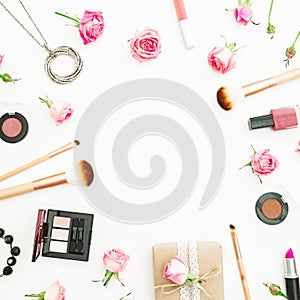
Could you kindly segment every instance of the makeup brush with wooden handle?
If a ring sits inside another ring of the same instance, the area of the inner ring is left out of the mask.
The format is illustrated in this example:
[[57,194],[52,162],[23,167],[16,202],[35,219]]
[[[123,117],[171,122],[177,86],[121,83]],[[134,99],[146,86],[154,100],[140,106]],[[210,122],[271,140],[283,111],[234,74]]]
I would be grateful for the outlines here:
[[300,67],[292,70],[282,73],[272,77],[268,78],[249,84],[245,85],[241,87],[221,87],[217,92],[217,100],[220,106],[225,110],[230,110],[237,104],[246,97],[264,90],[271,88],[275,86],[300,77]]
[[0,200],[27,193],[46,188],[68,183],[76,183],[75,176],[78,178],[78,183],[85,186],[90,186],[93,181],[94,177],[94,173],[92,168],[90,164],[85,160],[81,160],[75,167],[76,176],[74,172],[64,172],[30,182],[0,190]]
[[69,143],[60,148],[55,150],[28,163],[13,170],[6,173],[7,174],[0,175],[0,182],[9,178],[26,170],[45,161],[54,157],[79,145],[80,144],[79,141],[75,140],[75,141]]

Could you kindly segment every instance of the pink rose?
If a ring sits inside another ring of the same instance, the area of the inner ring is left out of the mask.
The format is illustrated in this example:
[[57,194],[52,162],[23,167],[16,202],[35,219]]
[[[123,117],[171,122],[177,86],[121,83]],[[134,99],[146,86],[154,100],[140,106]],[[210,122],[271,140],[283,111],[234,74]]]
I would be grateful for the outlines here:
[[0,67],[3,61],[4,56],[2,55],[0,55]]
[[52,102],[54,101],[47,99],[39,98],[41,101],[41,102],[46,104],[50,110],[50,114],[53,119],[55,120],[57,126],[62,124],[63,122],[67,120],[73,115],[74,111],[74,110],[71,104],[67,102],[63,101]]
[[234,9],[234,16],[236,20],[236,22],[241,23],[246,26],[251,20],[252,18],[252,9],[249,7],[251,6],[238,6],[238,7]]
[[179,284],[183,284],[187,280],[189,272],[189,269],[185,262],[182,261],[178,256],[174,256],[169,263],[166,264],[164,268],[163,273],[164,278],[168,279],[175,283]]
[[257,175],[266,175],[270,174],[278,167],[279,163],[277,159],[273,156],[269,154],[268,155],[269,150],[265,150],[263,151],[257,152],[252,155],[251,156],[251,165],[253,173]]
[[44,300],[65,300],[65,288],[59,284],[59,281],[55,281],[46,291],[44,296]]
[[50,108],[50,113],[51,117],[55,120],[57,126],[62,124],[65,121],[71,117],[74,111],[70,103],[63,101],[59,101],[54,103],[53,103]]
[[148,60],[155,59],[161,52],[161,40],[159,35],[157,31],[146,27],[144,31],[141,32],[137,31],[134,37],[134,38],[131,39],[130,44],[132,56],[140,62],[143,62]]
[[103,257],[103,262],[105,266],[110,272],[117,273],[121,272],[126,268],[130,258],[131,257],[122,251],[123,250],[117,249],[113,249],[106,252]]
[[96,12],[88,11],[86,10],[83,17],[80,22],[79,28],[80,36],[82,39],[84,44],[87,44],[94,41],[103,34],[104,26],[104,19],[102,13],[103,12]]
[[223,74],[236,67],[236,60],[235,60],[233,52],[225,46],[226,47],[214,47],[209,53],[207,57],[208,61],[208,63],[213,69],[214,70],[222,73]]

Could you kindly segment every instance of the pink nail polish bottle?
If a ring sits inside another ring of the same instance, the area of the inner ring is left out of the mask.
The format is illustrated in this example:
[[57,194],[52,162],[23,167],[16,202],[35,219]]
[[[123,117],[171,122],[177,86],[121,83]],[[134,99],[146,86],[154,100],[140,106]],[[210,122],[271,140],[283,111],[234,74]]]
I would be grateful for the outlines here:
[[256,117],[250,118],[248,122],[249,128],[250,130],[267,127],[271,127],[275,130],[281,130],[286,129],[295,128],[299,126],[299,107],[297,106],[289,106],[291,107],[287,107],[276,109],[271,109],[270,114]]

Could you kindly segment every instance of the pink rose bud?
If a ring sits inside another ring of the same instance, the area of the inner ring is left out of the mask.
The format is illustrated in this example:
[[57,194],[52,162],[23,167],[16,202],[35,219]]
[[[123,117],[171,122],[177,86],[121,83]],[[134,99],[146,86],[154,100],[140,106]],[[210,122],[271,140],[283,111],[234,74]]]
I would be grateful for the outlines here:
[[96,12],[88,11],[86,10],[82,19],[81,19],[79,28],[80,36],[82,39],[84,44],[87,44],[94,41],[103,34],[104,26],[104,19],[102,13],[103,12]]
[[189,269],[185,262],[181,260],[178,256],[174,256],[169,263],[166,264],[164,268],[163,273],[164,278],[168,279],[175,283],[179,284],[183,284],[187,280],[189,272]]
[[55,121],[57,126],[60,125],[67,120],[73,115],[74,111],[74,110],[71,104],[65,101],[60,101],[54,102],[48,99],[44,99],[40,97],[38,98],[42,101],[41,102],[46,104],[50,110],[50,114],[51,116]]
[[251,10],[250,6],[238,6],[238,7],[234,9],[234,16],[236,20],[236,22],[243,24],[245,27],[252,19],[252,14],[253,16],[252,9]]
[[103,260],[104,265],[109,272],[117,273],[121,272],[126,268],[130,258],[130,256],[126,254],[123,250],[117,249],[113,249],[104,253]]
[[60,125],[65,121],[69,119],[72,115],[74,111],[70,103],[63,101],[59,101],[52,104],[50,110],[51,117],[55,120],[56,124],[56,125]]
[[134,37],[130,41],[130,45],[132,56],[140,62],[145,62],[145,61],[157,58],[158,56],[161,52],[161,40],[159,35],[157,31],[146,27],[144,31],[141,32],[137,31]]
[[59,284],[59,281],[55,281],[46,291],[44,296],[44,300],[65,300],[65,288]]
[[209,53],[207,57],[208,61],[208,63],[212,68],[214,70],[223,74],[236,67],[236,61],[233,52],[225,46],[226,47],[214,47]]
[[253,173],[257,175],[268,175],[270,174],[278,167],[279,163],[277,159],[273,156],[269,154],[268,155],[269,150],[265,150],[253,154],[252,156],[251,154],[251,165]]
[[2,55],[0,55],[0,67],[3,61],[4,56]]

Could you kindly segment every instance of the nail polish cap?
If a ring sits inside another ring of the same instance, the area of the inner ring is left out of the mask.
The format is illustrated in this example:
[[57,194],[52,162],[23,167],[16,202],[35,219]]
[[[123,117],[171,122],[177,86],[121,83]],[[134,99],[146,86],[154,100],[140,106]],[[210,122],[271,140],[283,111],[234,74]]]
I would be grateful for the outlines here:
[[250,118],[248,121],[249,128],[250,130],[267,127],[274,127],[274,123],[273,119],[272,114],[267,114],[269,115],[266,115]]

